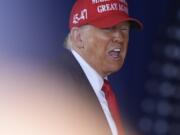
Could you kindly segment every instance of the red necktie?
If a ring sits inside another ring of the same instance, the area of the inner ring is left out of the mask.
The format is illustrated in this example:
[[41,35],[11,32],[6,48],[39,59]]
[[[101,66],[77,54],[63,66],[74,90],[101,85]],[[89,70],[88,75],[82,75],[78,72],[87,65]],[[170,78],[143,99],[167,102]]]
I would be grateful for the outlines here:
[[105,94],[106,99],[108,103],[108,106],[110,110],[112,116],[115,122],[116,126],[118,130],[118,134],[120,135],[124,135],[124,129],[123,129],[120,117],[119,108],[117,102],[116,97],[112,88],[110,84],[107,80],[104,80],[104,83],[102,89]]

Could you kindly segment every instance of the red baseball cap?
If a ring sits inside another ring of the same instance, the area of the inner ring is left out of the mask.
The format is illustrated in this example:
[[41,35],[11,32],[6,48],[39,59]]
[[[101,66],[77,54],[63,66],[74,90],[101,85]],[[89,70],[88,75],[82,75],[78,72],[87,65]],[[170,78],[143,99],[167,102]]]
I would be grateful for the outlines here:
[[128,5],[126,1],[124,0],[76,0],[76,1],[73,7],[70,15],[69,26],[70,30],[73,27],[79,27],[87,24],[92,25],[99,28],[108,28],[113,27],[113,26],[123,22],[128,21],[132,24],[131,25],[136,27],[140,29],[143,27],[143,24],[137,19],[130,17],[128,13]]

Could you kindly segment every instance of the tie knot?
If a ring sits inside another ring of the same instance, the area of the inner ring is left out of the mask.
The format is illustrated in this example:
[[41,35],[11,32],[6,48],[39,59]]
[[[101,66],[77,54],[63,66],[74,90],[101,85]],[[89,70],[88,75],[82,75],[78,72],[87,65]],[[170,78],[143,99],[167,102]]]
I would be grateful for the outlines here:
[[109,81],[104,79],[104,83],[102,89],[106,96],[107,96],[113,92],[112,89],[111,85],[110,85]]

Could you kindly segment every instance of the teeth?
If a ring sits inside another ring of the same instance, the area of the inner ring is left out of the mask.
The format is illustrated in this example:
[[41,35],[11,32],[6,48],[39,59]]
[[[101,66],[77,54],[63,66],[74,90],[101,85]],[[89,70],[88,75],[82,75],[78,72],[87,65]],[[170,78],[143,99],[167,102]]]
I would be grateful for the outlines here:
[[113,51],[115,51],[119,52],[120,50],[120,48],[116,48],[118,49],[113,49]]

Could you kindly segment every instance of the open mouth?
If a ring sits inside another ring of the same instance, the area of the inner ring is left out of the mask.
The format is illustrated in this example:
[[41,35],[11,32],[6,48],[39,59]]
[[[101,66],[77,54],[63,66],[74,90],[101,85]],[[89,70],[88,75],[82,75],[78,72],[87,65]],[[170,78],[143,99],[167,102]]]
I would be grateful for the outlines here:
[[116,60],[120,58],[120,54],[121,50],[120,48],[116,48],[111,50],[108,52],[109,56],[113,59]]

